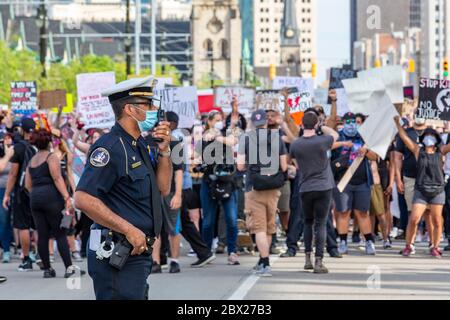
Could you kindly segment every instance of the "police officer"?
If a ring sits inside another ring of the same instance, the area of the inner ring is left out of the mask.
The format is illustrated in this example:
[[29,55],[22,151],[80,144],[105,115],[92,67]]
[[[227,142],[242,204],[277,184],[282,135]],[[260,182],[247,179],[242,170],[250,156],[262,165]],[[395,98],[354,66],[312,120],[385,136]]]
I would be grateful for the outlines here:
[[[88,251],[88,270],[93,282],[97,300],[122,299],[144,300],[148,297],[147,279],[151,271],[151,245],[160,232],[162,220],[161,213],[161,194],[166,197],[170,192],[172,169],[170,154],[170,131],[168,122],[164,121],[158,122],[158,106],[152,92],[156,81],[150,77],[139,79],[131,79],[118,84],[103,94],[108,97],[116,117],[116,123],[110,133],[103,136],[91,147],[84,172],[79,183],[74,197],[76,207],[84,212],[95,222],[91,228],[91,232]],[[155,155],[141,135],[148,131],[157,142],[159,150]],[[125,263],[119,267],[113,264],[113,258],[121,259],[128,254],[121,250],[129,246],[131,253]]]

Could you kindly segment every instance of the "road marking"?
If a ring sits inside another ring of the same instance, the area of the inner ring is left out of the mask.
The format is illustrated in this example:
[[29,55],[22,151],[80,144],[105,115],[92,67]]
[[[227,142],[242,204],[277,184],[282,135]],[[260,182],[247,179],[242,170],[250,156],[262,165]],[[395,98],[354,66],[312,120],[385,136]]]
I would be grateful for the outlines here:
[[[260,278],[259,276],[252,274],[245,279],[242,283],[227,300],[243,300],[248,293],[253,287]],[[277,256],[272,258],[270,258],[272,267],[279,257]]]

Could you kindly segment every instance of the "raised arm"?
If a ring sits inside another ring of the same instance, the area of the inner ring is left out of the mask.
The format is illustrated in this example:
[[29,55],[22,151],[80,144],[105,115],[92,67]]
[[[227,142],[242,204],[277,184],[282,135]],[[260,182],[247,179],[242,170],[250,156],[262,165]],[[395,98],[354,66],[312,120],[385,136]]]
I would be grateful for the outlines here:
[[327,126],[331,128],[336,129],[337,125],[337,96],[336,91],[335,89],[331,89],[329,92],[329,96],[332,103],[331,108],[331,113],[326,123]]
[[400,123],[400,117],[396,116],[394,119],[396,125],[399,133],[399,136],[405,144],[408,149],[414,154],[417,159],[418,157],[420,148],[419,147],[416,143],[412,141]]

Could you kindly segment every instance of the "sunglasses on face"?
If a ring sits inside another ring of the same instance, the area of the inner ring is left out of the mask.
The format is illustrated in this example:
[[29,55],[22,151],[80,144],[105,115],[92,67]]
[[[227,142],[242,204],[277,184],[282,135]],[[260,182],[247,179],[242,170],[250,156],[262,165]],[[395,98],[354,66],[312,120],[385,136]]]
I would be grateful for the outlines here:
[[355,124],[356,123],[356,119],[347,119],[346,121],[345,119],[345,124]]

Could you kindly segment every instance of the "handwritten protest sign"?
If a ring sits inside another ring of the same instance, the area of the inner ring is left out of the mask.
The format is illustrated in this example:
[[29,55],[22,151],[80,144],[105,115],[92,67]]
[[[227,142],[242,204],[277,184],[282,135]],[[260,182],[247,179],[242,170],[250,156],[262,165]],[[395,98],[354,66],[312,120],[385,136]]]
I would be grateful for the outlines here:
[[330,81],[329,88],[332,89],[339,89],[344,88],[342,81],[342,80],[356,78],[357,76],[357,72],[356,70],[341,68],[331,68],[330,73]]
[[244,114],[244,116],[249,116],[255,109],[254,103],[255,97],[255,89],[251,88],[242,87],[236,86],[230,87],[216,87],[214,91],[215,99],[215,106],[220,108],[226,113],[231,113],[232,109],[232,104],[233,98],[236,98],[238,102],[238,109],[240,113]]
[[115,85],[115,72],[104,72],[102,73],[90,73],[77,75],[78,108],[77,109],[81,114],[85,124],[85,129],[94,128],[109,128],[113,126],[115,121],[114,113],[107,97],[101,97],[101,92]]
[[450,121],[450,81],[446,80],[439,80],[435,79],[421,78],[419,85],[419,98],[418,117],[433,120],[439,120]]
[[275,77],[273,81],[272,88],[275,90],[280,90],[286,87],[289,88],[298,88],[299,93],[300,92],[309,92],[310,96],[313,97],[314,95],[314,82],[312,78],[290,77]]
[[61,106],[61,107],[65,107],[67,102],[66,101],[66,91],[64,90],[54,90],[52,91],[41,91],[39,95],[39,105],[40,109],[49,109]]
[[260,90],[256,92],[256,93],[255,101],[256,109],[269,110],[282,111],[283,109],[283,104],[281,99],[280,91],[278,90]]
[[369,116],[372,112],[376,112],[380,110],[379,106],[378,106],[374,100],[369,100],[374,92],[382,93],[386,92],[386,88],[382,81],[378,78],[356,78],[354,79],[347,79],[342,81],[344,85],[345,89],[346,96],[348,101],[347,104],[351,112],[355,113],[361,113]]
[[173,87],[162,89],[155,89],[155,95],[161,97],[161,106],[163,110],[168,111],[172,111],[176,113],[179,117],[179,121],[178,128],[191,128],[194,124],[195,118],[198,111],[198,99],[196,87]]
[[312,107],[312,97],[309,92],[300,92],[296,93],[293,93],[288,96],[288,103],[290,110],[291,115],[297,125],[301,125],[304,114],[305,113],[303,112]]
[[19,117],[26,115],[30,115],[36,113],[37,107],[37,85],[35,81],[16,81],[10,83],[11,103],[11,107],[14,114]]

